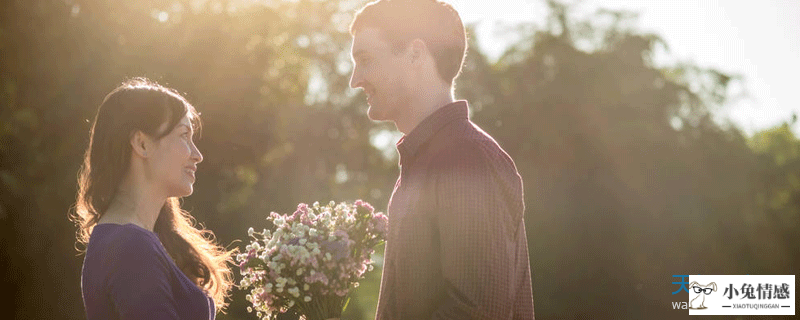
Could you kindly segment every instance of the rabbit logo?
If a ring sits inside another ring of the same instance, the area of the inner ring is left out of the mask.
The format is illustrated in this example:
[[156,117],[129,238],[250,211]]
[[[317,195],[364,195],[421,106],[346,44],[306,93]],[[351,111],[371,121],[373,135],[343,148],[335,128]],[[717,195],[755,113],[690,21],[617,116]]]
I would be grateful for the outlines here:
[[706,285],[700,285],[698,282],[694,281],[689,284],[691,291],[697,295],[692,299],[689,304],[689,309],[699,310],[708,308],[704,305],[705,301],[705,296],[717,291],[717,286],[715,282],[712,282]]

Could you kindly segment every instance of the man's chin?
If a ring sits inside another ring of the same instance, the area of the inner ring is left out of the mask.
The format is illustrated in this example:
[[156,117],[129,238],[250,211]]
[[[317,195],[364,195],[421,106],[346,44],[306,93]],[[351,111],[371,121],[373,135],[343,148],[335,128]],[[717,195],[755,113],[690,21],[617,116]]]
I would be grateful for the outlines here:
[[370,106],[367,113],[368,114],[368,118],[373,121],[385,121],[390,120],[381,112],[380,112],[375,108],[371,106]]

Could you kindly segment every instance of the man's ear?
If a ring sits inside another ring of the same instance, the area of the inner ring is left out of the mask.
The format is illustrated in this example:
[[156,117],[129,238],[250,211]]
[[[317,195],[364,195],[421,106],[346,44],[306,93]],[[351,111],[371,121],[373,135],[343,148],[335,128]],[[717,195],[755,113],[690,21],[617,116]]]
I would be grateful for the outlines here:
[[143,158],[148,158],[148,153],[152,148],[152,141],[150,137],[141,131],[138,130],[131,134],[130,142],[134,153]]
[[424,41],[418,38],[413,40],[409,43],[410,57],[412,64],[421,62],[428,49]]

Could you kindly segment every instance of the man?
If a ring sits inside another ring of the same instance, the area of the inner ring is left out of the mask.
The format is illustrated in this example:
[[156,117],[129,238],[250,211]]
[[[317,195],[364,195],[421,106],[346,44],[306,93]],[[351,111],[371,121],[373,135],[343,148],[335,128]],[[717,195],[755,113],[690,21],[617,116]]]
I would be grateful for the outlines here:
[[362,88],[367,96],[369,118],[378,121],[393,121],[404,136],[398,143],[401,171],[388,206],[390,232],[386,244],[383,273],[376,318],[380,320],[405,319],[534,319],[534,314],[526,232],[523,219],[524,208],[522,182],[513,161],[490,136],[469,121],[467,101],[453,101],[453,82],[460,71],[466,49],[466,37],[463,24],[458,14],[450,5],[435,0],[380,0],[368,4],[357,13],[350,30],[353,37],[352,54],[354,68],[350,84],[354,88]]

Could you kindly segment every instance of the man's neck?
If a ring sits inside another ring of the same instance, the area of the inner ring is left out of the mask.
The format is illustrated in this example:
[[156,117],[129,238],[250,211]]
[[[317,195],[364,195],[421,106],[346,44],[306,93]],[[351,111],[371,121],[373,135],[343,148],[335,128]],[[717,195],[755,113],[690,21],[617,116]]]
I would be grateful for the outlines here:
[[442,107],[455,101],[454,100],[452,90],[448,88],[447,90],[439,90],[436,92],[428,92],[431,94],[420,95],[412,99],[409,108],[410,112],[407,114],[407,118],[395,122],[397,129],[405,135],[409,134],[415,128],[425,119]]

